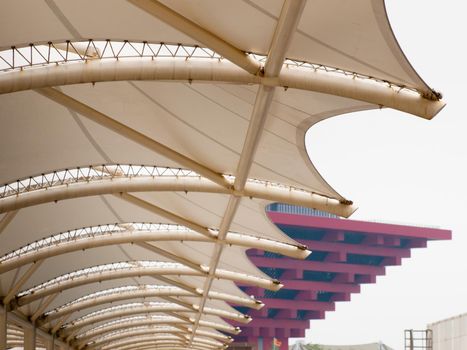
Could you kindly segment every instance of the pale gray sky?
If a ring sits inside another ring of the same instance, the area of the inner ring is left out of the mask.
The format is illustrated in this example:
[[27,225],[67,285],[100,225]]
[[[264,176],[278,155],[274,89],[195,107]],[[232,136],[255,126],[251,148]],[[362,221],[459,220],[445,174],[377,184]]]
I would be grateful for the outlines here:
[[307,147],[313,161],[326,180],[344,196],[353,200],[359,207],[353,219],[376,219],[425,225],[432,225],[453,230],[453,240],[449,242],[431,242],[426,249],[414,250],[411,258],[403,260],[402,266],[388,268],[386,276],[378,278],[376,284],[363,286],[360,294],[352,296],[352,301],[338,303],[335,312],[328,312],[325,320],[311,321],[311,330],[307,332],[307,339],[317,343],[337,344],[370,342],[381,340],[396,349],[403,350],[403,330],[407,328],[424,329],[428,323],[459,314],[467,311],[467,217],[464,213],[467,208],[467,117],[464,109],[467,55],[466,43],[467,25],[467,3],[463,1],[412,0],[408,1],[387,0],[388,13],[395,33],[402,48],[417,71],[429,85],[443,93],[447,105],[434,120],[428,121],[391,110],[370,111],[340,116],[316,125],[307,135]]

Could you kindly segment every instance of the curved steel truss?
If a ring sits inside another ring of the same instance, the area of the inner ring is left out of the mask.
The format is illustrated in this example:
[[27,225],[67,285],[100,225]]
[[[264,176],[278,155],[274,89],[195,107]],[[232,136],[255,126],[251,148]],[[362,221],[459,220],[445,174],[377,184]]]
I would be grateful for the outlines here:
[[[177,43],[152,43],[145,41],[140,42],[125,40],[96,40],[90,39],[85,41],[70,41],[60,42],[34,43],[21,47],[13,46],[6,50],[0,51],[0,70],[5,72],[18,70],[22,71],[30,67],[53,65],[61,65],[76,62],[82,62],[86,63],[92,60],[120,60],[142,58],[153,60],[173,58],[188,60],[214,60],[219,62],[227,59],[208,48]],[[305,71],[321,72],[355,79],[368,80],[387,87],[399,89],[399,91],[406,90],[422,94],[431,100],[438,100],[442,97],[439,92],[432,90],[428,92],[421,92],[409,87],[363,74],[321,64],[299,60],[291,58],[285,58],[283,67],[289,69],[297,68]],[[257,62],[257,65],[264,66],[267,56],[256,53],[248,53],[251,59]]]
[[[123,304],[99,310],[86,315],[63,325],[61,331],[61,335],[68,335],[76,333],[84,327],[106,321],[127,317],[132,315],[162,314],[174,315],[183,319],[188,319],[184,315],[188,313],[197,313],[197,306],[185,307],[172,302],[147,302],[143,303],[135,303]],[[243,323],[249,323],[252,319],[248,316],[238,312],[234,312],[208,307],[203,311],[208,315],[219,316],[228,319]]]
[[[189,328],[193,323],[193,319],[187,318],[182,318],[174,316],[153,314],[146,315],[140,315],[115,319],[104,323],[89,330],[81,332],[73,333],[75,334],[73,338],[75,342],[86,342],[90,339],[116,330],[145,325],[175,325]],[[225,324],[206,321],[203,320],[199,322],[201,326],[231,334],[239,334],[240,332],[239,328]]]
[[[172,326],[174,330],[181,330],[187,333],[191,333],[190,323],[170,316],[152,315],[146,316],[136,316],[129,318],[119,319],[115,321],[108,322],[89,331],[77,334],[72,342],[75,345],[81,346],[95,339],[100,339],[106,337],[111,334],[115,334],[130,329],[143,328],[143,326],[153,326],[168,325]],[[224,333],[209,331],[201,331],[200,335],[204,335],[211,338],[218,339],[225,342],[229,342],[232,338],[223,334]],[[232,329],[217,329],[231,333],[232,333]],[[211,324],[207,323],[209,326],[213,326]]]
[[[40,306],[31,318],[39,325],[47,325],[64,339],[80,347],[85,346],[97,337],[88,334],[86,342],[77,338],[83,328],[98,322],[112,323],[115,317],[129,317],[146,313],[166,314],[165,319],[140,321],[132,326],[165,326],[173,321],[166,317],[175,317],[179,333],[181,327],[185,334],[191,334],[189,342],[203,335],[204,330],[198,330],[199,326],[237,334],[238,328],[209,322],[199,316],[203,314],[221,317],[239,322],[249,322],[250,316],[205,306],[206,300],[218,300],[258,309],[264,305],[257,300],[218,292],[207,286],[195,288],[166,277],[175,276],[195,276],[238,281],[268,289],[276,290],[281,287],[278,281],[261,278],[201,265],[173,255],[147,242],[182,241],[212,243],[219,246],[228,245],[261,249],[304,259],[310,252],[304,246],[285,243],[267,238],[226,231],[222,228],[204,228],[191,222],[186,225],[162,223],[132,223],[110,224],[88,227],[67,231],[41,239],[14,250],[0,257],[0,274],[33,263],[21,280],[25,281],[36,270],[44,260],[80,250],[133,242],[168,258],[173,262],[142,261],[124,262],[97,266],[72,272],[55,278],[28,289],[19,291],[23,282],[17,284],[3,300],[13,309],[41,300]],[[204,178],[192,170],[164,167],[124,165],[100,165],[83,168],[68,169],[21,180],[3,186],[0,196],[0,207],[12,199],[16,203],[23,198],[27,198],[24,207],[37,204],[45,198],[57,200],[54,191],[73,190],[78,186],[96,186],[103,189],[109,185],[118,187],[118,181],[158,183],[162,190],[189,190],[238,196],[240,195],[270,199],[282,191],[288,197],[312,196],[321,200],[333,201],[327,198],[289,186],[253,179],[245,179],[245,186],[241,192],[233,188],[237,178],[230,175],[221,175],[228,188]],[[100,291],[47,311],[48,306],[60,292],[93,282],[127,277],[150,276],[170,285],[160,286],[129,286]],[[131,300],[136,298],[159,298],[168,302],[155,304],[129,304],[125,307],[107,308],[72,321],[66,321],[75,311],[119,301]],[[97,334],[106,334],[121,328],[113,324],[106,331],[92,328],[87,331]],[[183,301],[187,297],[200,298],[200,304]],[[30,201],[31,195],[40,198],[38,202]],[[91,194],[86,190],[77,196]],[[136,190],[126,186],[125,191]],[[98,343],[92,347],[104,348]],[[144,184],[139,190],[147,191]],[[182,316],[191,313],[193,317]],[[343,205],[335,200],[337,206]]]
[[[129,285],[96,292],[77,299],[44,313],[39,322],[44,323],[48,323],[54,320],[77,311],[81,311],[87,308],[94,307],[105,304],[120,301],[137,298],[166,297],[198,297],[203,294],[201,289],[195,289],[192,291],[173,286],[161,285]],[[218,292],[211,290],[208,295],[210,299],[226,301],[230,303],[256,309],[262,308],[264,304],[254,298],[246,298]]]
[[[139,327],[135,327],[116,331],[109,333],[104,336],[96,338],[86,343],[79,343],[78,347],[86,346],[86,348],[91,349],[102,346],[102,348],[124,338],[143,336],[151,334],[155,334],[157,336],[158,334],[173,335],[177,336],[181,339],[188,340],[186,336],[188,329],[181,328],[174,326],[143,326]],[[226,343],[232,342],[232,338],[225,336],[220,333],[206,332],[199,331],[199,339],[204,339],[207,344],[211,344],[215,346],[222,346]]]
[[428,98],[424,98],[417,92],[399,87],[392,83],[382,84],[370,79],[360,79],[352,73],[348,74],[338,74],[334,71],[329,72],[307,68],[307,65],[294,65],[283,71],[279,77],[263,77],[251,75],[231,63],[217,60],[194,60],[188,61],[180,58],[158,61],[156,70],[154,60],[146,58],[138,58],[131,60],[90,60],[84,63],[78,63],[58,65],[49,65],[33,69],[7,72],[0,75],[0,94],[29,90],[35,90],[41,93],[44,88],[79,83],[93,83],[115,81],[132,80],[192,82],[192,81],[233,83],[238,84],[256,84],[272,88],[276,87],[296,89],[335,95],[362,101],[378,106],[392,108],[428,119],[433,118],[446,104],[439,99],[440,93],[426,92]]
[[[95,266],[79,270],[59,276],[43,283],[18,293],[16,301],[19,306],[47,296],[72,288],[87,284],[98,282],[105,280],[118,279],[130,277],[168,275],[183,276],[197,276],[204,277],[210,269],[206,266],[201,266],[201,270],[196,270],[179,263],[159,261],[128,261]],[[255,286],[275,291],[279,290],[282,286],[279,281],[221,269],[217,269],[215,273],[216,278],[246,283]]]
[[195,59],[210,59],[223,60],[221,56],[210,49],[197,46],[165,43],[156,43],[111,40],[90,40],[84,41],[69,41],[53,43],[54,42],[30,44],[23,47],[12,47],[6,50],[0,51],[0,70],[6,71],[11,70],[24,69],[28,67],[41,66],[51,64],[61,64],[71,62],[85,62],[89,60],[98,59],[154,58],[172,58]]
[[[212,243],[217,239],[217,230],[211,230],[214,238],[209,238],[182,225],[159,223],[124,223],[120,224],[108,224],[77,229],[68,231],[44,238],[17,249],[0,257],[0,274],[37,261],[72,252],[86,249],[90,249],[117,244],[145,242],[181,241],[205,242]],[[306,258],[310,253],[305,246],[285,243],[257,236],[229,232],[223,240],[224,244],[261,249],[296,258]]]
[[256,198],[307,206],[347,216],[354,210],[350,202],[343,203],[316,193],[283,184],[257,179],[247,179],[244,188],[240,191],[233,188],[236,178],[230,175],[221,175],[227,187],[220,186],[209,179],[201,176],[190,170],[175,168],[151,166],[119,165],[98,165],[84,168],[65,169],[23,179],[3,185],[0,189],[0,213],[7,212],[39,204],[66,199],[105,194],[114,194],[126,192],[166,191],[219,193],[217,194],[230,194],[250,198]]
[[[115,349],[124,350],[138,347],[148,345],[152,348],[161,349],[185,349],[190,348],[202,350],[209,349],[215,349],[220,347],[210,342],[208,342],[204,339],[199,337],[194,340],[191,345],[188,341],[180,339],[181,338],[171,335],[161,335],[157,336],[139,336],[129,340],[116,341],[102,348],[103,349]],[[222,346],[220,348],[223,348],[227,346]]]
[[101,346],[125,338],[151,334],[158,335],[173,335],[177,336],[182,339],[184,339],[182,335],[183,331],[173,326],[164,325],[164,326],[146,326],[128,328],[124,330],[115,331],[94,339],[86,343],[87,348],[94,348],[100,345]]
[[95,180],[111,179],[123,177],[127,178],[142,177],[152,177],[157,178],[170,177],[182,177],[186,178],[195,177],[199,177],[199,175],[193,171],[179,168],[138,165],[103,164],[93,166],[59,170],[48,173],[17,180],[17,181],[2,185],[0,192],[0,198],[4,198],[18,195],[36,190],[47,189],[56,186],[70,185],[70,184]]

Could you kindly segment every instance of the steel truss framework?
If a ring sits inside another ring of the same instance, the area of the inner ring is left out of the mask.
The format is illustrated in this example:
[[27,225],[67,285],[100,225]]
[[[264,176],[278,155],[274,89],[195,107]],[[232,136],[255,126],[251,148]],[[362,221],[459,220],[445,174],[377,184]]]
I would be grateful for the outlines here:
[[[191,331],[190,324],[182,321],[175,318],[171,319],[169,317],[161,318],[155,318],[155,316],[142,316],[140,317],[135,317],[130,321],[126,321],[127,319],[118,320],[113,322],[109,322],[100,327],[98,327],[91,332],[87,332],[76,335],[73,344],[81,347],[91,341],[95,342],[99,339],[106,339],[110,336],[123,333],[129,329],[147,329],[151,327],[162,327],[161,324],[165,324],[164,328],[170,325],[174,331],[181,331],[186,334],[186,333]],[[231,342],[232,338],[221,333],[209,331],[200,331],[199,334],[213,339],[217,339],[226,342]]]
[[[126,224],[110,224],[73,230],[47,237],[9,253],[0,258],[0,269],[2,273],[42,259],[47,259],[56,254],[62,254],[72,251],[83,249],[83,245],[93,249],[99,246],[98,239],[106,240],[114,235],[126,234],[128,243],[136,241],[139,233],[156,233],[151,237],[142,237],[143,240],[167,239],[172,240],[189,240],[210,242],[212,240],[183,226],[171,224],[130,223]],[[18,293],[11,307],[24,305],[38,299],[56,296],[56,291],[61,291],[68,287],[66,281],[71,281],[70,288],[81,283],[91,283],[96,277],[99,281],[106,280],[105,273],[114,274],[116,278],[121,277],[117,271],[138,276],[146,273],[151,274],[158,271],[143,272],[140,268],[170,268],[166,271],[158,272],[167,275],[173,273],[180,275],[184,269],[189,273],[198,273],[201,277],[203,269],[207,272],[206,267],[200,266],[201,273],[185,268],[182,264],[172,263],[136,262],[128,262],[95,267],[72,273],[44,283],[34,288]],[[113,290],[99,292],[70,303],[41,315],[35,316],[39,324],[46,324],[54,319],[69,315],[73,310],[82,309],[89,305],[95,306],[101,303],[106,303],[138,297],[144,297],[157,296],[161,297],[198,296],[203,295],[203,289],[194,289],[187,291],[177,287],[159,286],[131,286],[127,288],[118,288]],[[281,251],[288,255],[297,256],[310,253],[302,246],[295,246],[258,237],[228,233],[224,240],[226,244],[239,244],[258,248],[270,246],[272,250]],[[222,300],[259,309],[263,304],[253,299],[245,299],[210,290],[207,298]],[[248,316],[239,316],[220,310],[205,308],[204,313],[217,315],[237,321],[249,320]],[[152,311],[167,311],[173,313],[177,311],[190,311],[178,305],[171,305],[175,308],[156,309]],[[220,328],[199,319],[201,325],[216,328]],[[217,269],[216,274],[217,278],[222,275],[222,270]],[[196,312],[198,305],[191,305],[192,312]],[[132,308],[127,315],[131,315],[138,312]],[[230,278],[237,274],[228,273],[225,277]],[[276,289],[277,281],[268,287]],[[227,329],[220,327],[224,331],[236,331],[236,329]],[[65,330],[70,326],[66,324],[61,327]],[[194,329],[190,327],[184,330],[190,332]],[[213,238],[218,233],[213,229]],[[265,283],[259,285],[268,288]],[[117,244],[113,241],[107,244]],[[93,244],[86,244],[90,240]],[[149,310],[144,308],[144,313]],[[98,274],[93,278],[93,274]]]
[[[137,298],[166,297],[188,297],[199,296],[203,290],[187,290],[177,287],[162,285],[129,285],[125,286],[109,289],[90,294],[60,306],[43,314],[39,322],[44,323],[48,323],[56,319],[80,310],[81,311],[87,308],[119,301]],[[257,310],[264,306],[261,302],[253,298],[244,298],[214,291],[210,291],[209,297],[214,300],[220,300],[227,301],[233,304],[252,308]]]
[[[225,186],[221,186],[191,170],[186,169],[141,165],[118,165],[106,164],[79,168],[59,170],[48,173],[17,180],[0,187],[0,213],[9,212],[30,206],[74,197],[127,192],[161,191],[202,192],[224,194],[234,194],[242,197],[263,199],[313,207],[343,215],[347,215],[354,210],[350,202],[343,202],[312,192],[284,184],[256,179],[245,179],[245,185],[241,191],[234,188],[236,177],[229,175],[221,175],[225,182]],[[88,189],[81,192],[79,185],[85,185]]]
[[[172,336],[160,336],[156,337],[144,336],[139,336],[141,337],[136,337],[131,340],[119,341],[112,343],[102,349],[122,349],[133,348],[138,345],[143,344],[147,344],[156,345],[156,348],[160,349],[160,345],[165,345],[161,348],[174,349],[186,349],[189,343],[183,340],[178,337]],[[202,350],[205,349],[214,349],[219,347],[216,343],[206,342],[203,338],[198,338],[192,342],[191,348]]]
[[[21,335],[18,331],[7,339],[7,328],[14,324],[22,326],[25,349],[32,350],[39,344],[35,334],[45,338],[44,345],[54,344],[58,335],[60,345],[106,349],[144,349],[153,346],[159,349],[217,349],[226,347],[231,340],[218,332],[238,333],[238,328],[206,320],[204,315],[212,315],[246,323],[251,320],[249,316],[224,309],[208,307],[207,300],[212,299],[260,308],[261,302],[219,292],[213,289],[213,279],[224,279],[263,289],[277,290],[282,286],[278,281],[218,268],[226,245],[258,248],[303,259],[310,253],[302,246],[231,232],[232,223],[238,211],[240,200],[244,197],[302,205],[348,217],[355,209],[350,202],[341,197],[329,198],[321,194],[263,180],[250,179],[250,171],[277,87],[324,93],[357,100],[377,106],[393,108],[430,119],[444,106],[440,94],[430,89],[418,90],[400,84],[337,68],[286,58],[287,49],[296,31],[305,6],[305,0],[285,1],[279,15],[269,48],[265,54],[247,53],[156,0],[127,0],[147,15],[154,17],[205,46],[108,40],[68,41],[31,44],[24,47],[14,45],[0,54],[0,94],[31,90],[176,163],[185,169],[124,165],[106,165],[64,170],[27,178],[3,186],[0,191],[0,233],[10,224],[21,209],[66,199],[112,194],[177,224],[125,224],[107,225],[69,231],[18,248],[0,259],[0,274],[26,267],[3,298],[2,315],[0,322],[0,349],[15,344]],[[201,81],[259,85],[235,174],[221,174],[158,142],[54,88],[63,85],[128,80]],[[140,260],[99,265],[67,273],[29,288],[23,287],[46,259],[84,248],[135,242],[144,248],[166,258],[170,262]],[[218,227],[205,227],[128,193],[150,191],[188,191],[228,195],[228,203]],[[108,290],[81,297],[58,307],[49,308],[60,292],[93,282],[148,275],[162,282],[164,286],[137,286]],[[150,243],[157,241],[189,240],[212,243],[209,265],[201,265]],[[68,319],[77,308],[86,309],[92,303],[99,306],[116,301],[130,301],[130,294],[136,292],[140,297],[153,296],[164,301],[124,304],[103,308],[72,320]],[[201,287],[178,281],[171,276],[196,276],[204,279]],[[39,305],[27,319],[18,309],[25,305],[32,305],[35,300]],[[189,303],[183,297],[197,296],[199,303]]]
[[[93,83],[111,81],[136,80],[154,80],[191,82],[198,81],[224,82],[238,84],[257,84],[261,86],[289,88],[325,93],[372,103],[377,106],[393,108],[428,119],[432,118],[446,105],[440,100],[441,94],[435,91],[416,91],[388,81],[384,81],[354,73],[301,61],[287,60],[280,75],[274,76],[249,74],[226,59],[187,57],[163,57],[157,58],[135,55],[135,57],[119,58],[103,58],[89,59],[43,65],[44,64],[33,65],[33,69],[9,70],[0,75],[0,94],[78,83]],[[253,59],[260,65],[266,59],[252,54],[260,60]]]
[[[64,290],[82,285],[100,281],[107,279],[114,279],[125,278],[131,276],[140,276],[144,275],[153,276],[161,275],[192,276],[203,276],[208,272],[208,267],[202,266],[199,270],[193,269],[182,264],[173,262],[153,261],[128,261],[95,266],[65,274],[18,293],[16,297],[18,305],[23,305],[27,303]],[[245,283],[272,290],[279,290],[282,286],[279,281],[221,269],[217,269],[215,277],[219,279],[231,280]]]
[[[186,334],[186,329],[182,329],[168,326],[152,326],[148,327],[139,327],[131,328],[121,331],[116,331],[94,340],[87,345],[87,348],[92,349],[98,346],[112,346],[111,344],[116,341],[127,338],[147,335],[150,334],[154,334],[175,335],[187,340],[184,334]],[[197,338],[201,340],[202,338],[205,343],[221,347],[224,343],[228,343],[232,342],[232,339],[227,337],[222,337],[222,334],[211,334],[208,332],[200,332],[201,337]],[[222,342],[217,341],[216,339],[222,340]]]
[[[99,310],[76,319],[64,325],[60,330],[60,334],[71,339],[74,335],[79,333],[82,328],[100,322],[113,320],[134,315],[148,315],[156,313],[159,314],[166,314],[182,320],[187,319],[191,323],[195,322],[190,318],[186,318],[185,313],[197,313],[197,307],[193,306],[192,308],[169,302],[146,302],[144,303],[135,303],[123,304]],[[213,308],[206,308],[205,313],[211,315],[221,316],[245,324],[250,321],[250,317],[239,313],[230,312]],[[205,322],[204,324],[210,324]]]
[[[184,226],[180,225],[161,223],[123,223],[121,224],[107,224],[71,230],[44,238],[15,250],[0,257],[0,274],[36,261],[79,250],[96,248],[102,246],[126,243],[168,241],[179,241],[212,242],[216,239],[217,231],[211,230],[213,237],[207,237]],[[229,232],[224,239],[225,244],[243,246],[249,248],[263,249],[295,258],[305,258],[310,253],[304,245],[295,245],[255,236]]]
[[[71,342],[75,346],[81,348],[88,343],[92,343],[100,339],[108,339],[108,337],[117,334],[121,334],[130,329],[149,329],[155,325],[160,327],[161,324],[169,325],[174,328],[175,333],[189,334],[193,323],[185,322],[180,319],[157,315],[152,315],[151,314],[144,316],[133,316],[130,323],[127,319],[120,319],[106,323],[102,326],[96,328],[96,331],[82,333],[78,333]],[[200,330],[199,335],[210,339],[219,340],[225,343],[230,343],[233,339],[230,337],[218,332]],[[211,326],[210,322],[202,321],[200,325],[207,326]],[[225,329],[219,328],[219,330],[226,331]]]
[[[76,41],[37,43],[32,43],[27,46],[19,47],[13,46],[6,50],[0,51],[0,70],[6,71],[22,70],[32,67],[50,65],[57,65],[75,62],[87,62],[91,60],[100,60],[111,59],[115,60],[141,58],[160,59],[168,58],[197,59],[211,59],[219,61],[226,60],[222,56],[208,48],[177,43],[150,43],[145,41],[137,42],[126,40],[96,40],[90,39],[86,41]],[[283,64],[285,68],[301,68],[305,70],[319,71],[333,74],[337,74],[354,79],[370,80],[376,83],[400,90],[406,90],[421,93],[415,89],[402,85],[355,72],[348,71],[338,68],[315,63],[286,58]],[[267,56],[256,53],[247,53],[259,63],[265,64]],[[442,97],[439,92],[433,90],[429,93],[423,93],[431,99],[438,100]]]
[[[220,239],[218,229],[205,229],[199,233],[185,226],[173,224],[129,223],[125,224],[109,224],[68,231],[45,238],[22,247],[4,255],[0,260],[0,274],[34,262],[27,277],[33,273],[44,259],[82,249],[122,243],[165,241],[221,242],[227,244],[268,250],[301,258],[306,257],[309,253],[304,246],[288,244],[260,237],[228,232]],[[170,269],[163,271],[155,271],[161,268],[154,262],[114,263],[113,264],[86,269],[62,276],[31,289],[19,292],[22,282],[4,298],[4,303],[13,300],[9,308],[16,308],[39,299],[46,300],[32,317],[39,324],[48,324],[71,343],[75,339],[66,333],[67,328],[76,326],[64,322],[70,315],[66,312],[60,318],[57,324],[52,325],[53,312],[43,313],[59,291],[93,281],[132,275],[137,276],[144,274],[153,275],[157,273],[164,275],[187,273],[202,276],[210,270],[203,266],[192,266],[188,261],[188,266],[178,263],[161,263]],[[101,183],[105,180],[114,181],[124,178],[134,181],[140,179],[155,179],[177,181],[198,180],[202,179],[199,175],[190,170],[161,167],[122,165],[103,165],[94,167],[70,169],[44,174],[3,186],[1,201],[36,193],[50,193],[55,188],[61,189],[83,184]],[[207,294],[200,288],[187,290],[186,285],[184,290],[180,289],[166,293],[148,293],[147,289],[141,294],[165,297],[184,296],[198,296],[227,301],[255,308],[261,307],[263,303],[253,300],[247,300],[210,290]],[[179,312],[199,312],[200,306],[195,304],[187,307],[174,304],[167,308],[142,308],[143,312],[168,312],[173,315]],[[223,277],[244,282],[249,279],[255,279],[261,287],[277,289],[280,285],[277,281],[267,282],[253,277],[243,276],[227,271]],[[203,307],[203,313],[215,315],[241,322],[249,320],[249,316],[236,315],[222,310]],[[215,329],[237,332],[236,328],[228,329],[207,322],[198,317],[189,320],[192,326],[184,329],[188,333],[194,333],[195,327],[203,326]],[[121,294],[110,297],[100,294],[101,301],[92,298],[92,305],[135,297],[135,293]],[[253,186],[274,187],[280,190],[294,191],[286,186],[257,180],[248,180]],[[77,301],[75,307],[81,309],[86,305],[85,301]],[[223,176],[228,183],[235,183],[234,176]],[[222,278],[222,270],[216,269],[215,278]],[[139,314],[134,307],[125,316]],[[160,275],[159,278],[164,282],[171,281]],[[141,268],[141,264],[145,268],[151,270],[144,272]]]

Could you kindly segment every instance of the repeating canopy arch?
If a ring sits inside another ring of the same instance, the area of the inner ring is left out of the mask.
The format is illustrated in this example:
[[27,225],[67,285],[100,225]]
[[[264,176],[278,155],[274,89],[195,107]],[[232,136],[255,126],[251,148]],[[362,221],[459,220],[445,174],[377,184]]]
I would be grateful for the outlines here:
[[307,155],[303,138],[307,129],[325,118],[356,111],[387,107],[427,119],[433,118],[444,106],[441,95],[426,84],[407,61],[392,32],[382,1],[361,0],[350,4],[340,0],[228,1],[85,0],[78,2],[60,0],[34,1],[19,0],[2,3],[0,23],[0,159],[0,294],[3,303],[0,327],[0,349],[21,346],[28,350],[52,344],[79,349],[221,349],[231,342],[229,335],[242,331],[229,321],[249,322],[250,317],[230,305],[260,309],[264,304],[237,287],[234,282],[278,291],[282,284],[259,271],[244,253],[251,248],[303,259],[311,252],[278,230],[269,219],[264,209],[274,201],[300,205],[348,217],[357,208],[323,179]]

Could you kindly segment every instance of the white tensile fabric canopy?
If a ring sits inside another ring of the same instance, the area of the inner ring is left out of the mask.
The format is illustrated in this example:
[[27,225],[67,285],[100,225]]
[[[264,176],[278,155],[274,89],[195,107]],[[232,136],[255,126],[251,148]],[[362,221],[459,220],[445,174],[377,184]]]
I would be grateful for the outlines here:
[[346,217],[356,210],[351,201],[336,192],[319,174],[308,157],[303,139],[310,126],[332,116],[388,106],[429,120],[444,106],[440,94],[428,87],[406,60],[390,28],[383,1],[304,0],[182,1],[130,0],[126,1],[10,0],[2,2],[0,17],[0,184],[0,293],[4,302],[0,333],[2,346],[47,347],[53,333],[56,344],[89,349],[200,348],[225,348],[240,329],[230,326],[229,321],[249,322],[250,317],[235,310],[230,304],[260,309],[264,304],[241,291],[235,284],[278,290],[282,285],[259,271],[244,254],[248,248],[260,249],[304,259],[310,252],[280,232],[269,220],[264,210],[269,203],[282,202],[315,208]]

